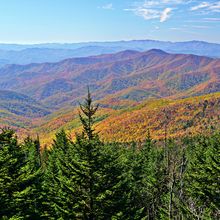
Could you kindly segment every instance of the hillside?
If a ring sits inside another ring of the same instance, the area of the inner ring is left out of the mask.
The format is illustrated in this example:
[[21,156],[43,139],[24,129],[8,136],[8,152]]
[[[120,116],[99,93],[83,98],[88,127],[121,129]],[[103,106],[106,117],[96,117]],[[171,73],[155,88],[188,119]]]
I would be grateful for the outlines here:
[[[208,95],[176,100],[166,99],[157,99],[145,100],[140,103],[136,102],[111,102],[112,107],[107,107],[106,103],[108,103],[113,100],[104,100],[100,101],[100,108],[97,114],[96,123],[95,127],[103,141],[108,141],[126,142],[135,141],[142,141],[146,134],[148,127],[151,131],[152,138],[159,139],[164,138],[165,123],[167,126],[168,137],[179,137],[185,135],[194,135],[200,133],[198,132],[212,133],[214,129],[220,128],[220,119],[219,115],[220,109],[220,92]],[[78,108],[74,108],[72,109],[64,109],[36,121],[34,125],[33,133],[37,133],[41,135],[43,142],[47,143],[51,141],[57,131],[63,128],[69,132],[74,137],[75,132],[80,131],[80,123],[78,115]]]
[[9,113],[28,118],[32,118],[41,117],[46,115],[50,113],[50,111],[44,106],[42,104],[27,96],[16,92],[3,90],[0,90],[0,107],[1,111],[0,116],[4,117],[5,112],[9,112]]
[[[97,114],[95,128],[99,133],[102,140],[107,141],[127,142],[134,141],[142,141],[146,134],[148,127],[151,131],[152,138],[159,139],[164,138],[165,123],[167,126],[168,137],[179,137],[185,135],[194,135],[200,132],[212,132],[212,129],[220,129],[220,120],[219,116],[220,108],[220,93],[214,93],[209,95],[199,96],[183,99],[169,99],[165,98],[159,99],[147,99],[140,102],[128,100],[117,100],[112,98],[108,98],[98,101],[100,108]],[[0,122],[1,126],[10,126],[18,131],[21,136],[29,134],[35,136],[39,134],[43,143],[50,143],[54,137],[56,132],[63,128],[74,137],[74,134],[81,129],[78,113],[79,111],[78,107],[66,107],[52,113],[50,113],[40,106],[36,107],[36,102],[20,94],[15,93],[11,93],[0,91],[1,100],[0,105],[1,109],[0,114]],[[23,106],[23,112],[16,110],[18,103]],[[3,99],[8,102],[9,108],[2,106]]]

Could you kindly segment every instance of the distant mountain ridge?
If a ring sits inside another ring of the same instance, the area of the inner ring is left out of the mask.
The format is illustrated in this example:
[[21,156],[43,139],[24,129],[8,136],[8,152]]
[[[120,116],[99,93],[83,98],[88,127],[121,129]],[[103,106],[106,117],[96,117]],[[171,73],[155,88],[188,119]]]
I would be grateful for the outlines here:
[[105,54],[114,53],[126,50],[133,50],[141,52],[152,49],[160,49],[170,53],[192,54],[204,56],[215,57],[220,57],[220,44],[204,42],[202,41],[175,42],[168,42],[149,40],[133,40],[131,41],[100,42],[71,43],[61,44],[58,43],[44,44],[20,45],[18,44],[0,44],[0,67],[6,64],[22,64],[37,63],[52,62],[56,62],[60,61],[64,59],[78,57],[84,57]]

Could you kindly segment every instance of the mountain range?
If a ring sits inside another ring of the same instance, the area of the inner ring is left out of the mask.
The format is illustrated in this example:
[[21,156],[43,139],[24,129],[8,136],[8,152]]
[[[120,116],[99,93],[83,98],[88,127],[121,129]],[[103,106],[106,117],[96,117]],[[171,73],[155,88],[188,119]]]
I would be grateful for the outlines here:
[[211,93],[220,91],[220,59],[216,59],[212,58],[194,55],[174,54],[170,54],[158,49],[155,49],[144,52],[132,51],[124,51],[114,54],[77,58],[67,59],[57,63],[27,64],[29,65],[8,65],[0,69],[0,90],[10,90],[29,95],[32,98],[43,103],[52,108],[60,108],[69,103],[73,105],[86,94],[86,87],[89,85],[96,99],[101,99],[112,94],[119,99],[129,99],[139,101],[147,98],[176,97],[186,97]]
[[194,54],[197,55],[213,57],[220,57],[220,44],[199,41],[177,42],[168,42],[149,40],[134,40],[130,41],[101,42],[74,43],[62,44],[57,43],[45,44],[32,44],[28,45],[10,44],[0,44],[0,66],[4,66],[6,64],[23,64],[36,63],[53,62],[57,62],[67,58],[92,56],[104,54],[114,53],[125,50],[135,50],[141,52],[152,49],[160,49],[170,53]]
[[[118,136],[126,126],[135,126],[139,123],[142,134],[148,124],[139,117],[136,113],[139,108],[141,117],[148,114],[155,116],[153,121],[155,122],[161,118],[161,111],[167,107],[176,114],[175,120],[179,120],[180,116],[178,112],[185,114],[186,106],[190,105],[188,119],[180,122],[182,126],[190,122],[198,112],[202,112],[203,104],[203,100],[208,100],[211,105],[208,116],[215,118],[214,122],[218,121],[218,114],[220,106],[219,96],[220,88],[220,59],[188,54],[173,54],[157,49],[154,49],[142,52],[131,50],[127,50],[111,54],[67,59],[54,63],[46,63],[22,65],[12,64],[0,68],[0,123],[3,125],[9,125],[20,130],[24,133],[31,130],[41,134],[46,133],[53,133],[61,127],[67,126],[69,130],[79,127],[79,124],[76,118],[78,114],[77,108],[78,102],[83,100],[86,95],[88,85],[96,102],[100,103],[101,110],[97,122],[103,133],[104,139],[109,140],[109,138]],[[159,128],[155,132],[159,138],[162,132]],[[115,133],[106,128],[114,128]],[[123,129],[116,132],[118,126]],[[194,125],[199,127],[199,121]],[[199,100],[197,96],[203,96]],[[124,139],[120,141],[128,141],[128,139]],[[146,104],[152,107],[147,108]],[[207,94],[217,94],[210,96]],[[187,101],[188,96],[191,100]],[[116,116],[122,114],[122,117]],[[119,122],[126,121],[121,124]],[[179,126],[178,122],[175,126]]]

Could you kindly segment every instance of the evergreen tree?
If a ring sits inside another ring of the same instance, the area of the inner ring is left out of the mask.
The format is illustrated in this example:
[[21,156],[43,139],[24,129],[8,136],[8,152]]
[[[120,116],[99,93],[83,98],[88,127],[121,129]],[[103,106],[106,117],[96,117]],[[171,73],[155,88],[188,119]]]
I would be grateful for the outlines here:
[[147,219],[159,219],[161,211],[163,207],[163,198],[166,194],[168,190],[166,183],[166,169],[164,165],[164,154],[163,149],[158,148],[155,143],[151,138],[149,129],[147,135],[147,137],[145,142],[142,148],[136,152],[137,158],[132,161],[133,165],[133,177],[134,175],[133,183],[134,187],[133,188],[135,196],[134,202],[134,206],[138,204],[139,210],[140,215],[138,219],[142,218]]
[[80,207],[83,219],[127,219],[135,214],[135,209],[130,206],[131,186],[129,175],[131,169],[128,165],[130,164],[126,152],[119,144],[103,144],[99,139],[93,128],[94,122],[94,116],[98,108],[98,105],[93,105],[89,89],[88,92],[88,96],[84,103],[80,105],[81,112],[80,119],[83,126],[83,130],[82,134],[77,136],[77,140],[74,145],[78,159],[78,167],[82,166],[84,172],[82,177],[76,185],[79,185],[81,190],[80,194],[83,195],[80,200]]
[[32,154],[32,150],[36,147],[35,143],[30,139],[26,140],[23,146],[19,146],[17,139],[13,130],[9,129],[2,129],[0,136],[0,199],[0,217],[6,219],[10,218],[27,219],[35,219],[39,218],[38,213],[37,200],[38,196],[36,186],[38,182],[39,174],[39,166],[36,166],[35,161],[38,155]]
[[42,192],[42,169],[41,158],[40,143],[39,138],[38,136],[36,140],[30,139],[32,138],[28,137],[24,140],[24,142],[21,146],[22,150],[24,151],[26,164],[24,168],[23,169],[24,173],[23,188],[25,188],[25,190],[20,193],[19,199],[21,203],[21,215],[25,216],[25,219],[39,219],[41,215],[42,210],[42,206],[41,204],[43,200],[41,192]]
[[[62,130],[56,134],[56,137],[53,142],[51,150],[47,151],[46,154],[47,159],[45,162],[45,166],[43,186],[44,206],[44,211],[42,214],[42,218],[69,219],[76,217],[68,213],[66,213],[65,208],[69,206],[69,207],[73,206],[75,201],[73,196],[73,199],[71,194],[67,194],[65,188],[63,188],[63,182],[69,182],[69,180],[73,175],[70,168],[71,162],[69,158],[75,156],[69,154],[72,146],[71,142],[67,136],[64,130]],[[70,202],[70,204],[67,203]]]
[[44,186],[47,197],[46,207],[47,212],[43,213],[45,217],[59,219],[128,219],[131,212],[128,208],[128,200],[130,193],[130,189],[129,182],[126,177],[130,168],[126,167],[128,164],[128,159],[123,148],[117,144],[104,144],[100,141],[98,136],[95,132],[93,127],[94,121],[94,116],[99,106],[93,105],[90,93],[88,91],[88,96],[84,104],[79,105],[81,110],[80,117],[83,128],[82,134],[78,134],[75,142],[73,144],[67,137],[64,131],[62,131],[56,135],[52,150],[49,155],[47,168],[45,176],[45,182]]
[[16,213],[14,202],[14,194],[18,189],[18,184],[16,180],[18,179],[20,170],[22,166],[21,162],[24,162],[24,156],[22,153],[20,148],[18,147],[17,138],[15,135],[13,130],[7,129],[2,129],[0,135],[0,199],[0,217],[3,218],[3,217],[7,218],[14,216]]

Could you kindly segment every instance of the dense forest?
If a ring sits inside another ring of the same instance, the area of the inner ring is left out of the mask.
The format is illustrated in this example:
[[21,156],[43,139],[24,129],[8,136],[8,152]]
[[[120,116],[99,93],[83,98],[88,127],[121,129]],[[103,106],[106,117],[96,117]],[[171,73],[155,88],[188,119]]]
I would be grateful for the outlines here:
[[179,220],[188,219],[220,219],[220,132],[216,131],[206,136],[204,134],[171,139],[164,127],[164,140],[156,141],[151,138],[150,131],[146,128],[146,139],[144,143],[103,143],[94,129],[95,116],[98,106],[93,104],[90,93],[84,103],[80,105],[81,112],[79,116],[83,129],[81,133],[76,134],[75,142],[62,130],[57,133],[52,146],[43,148],[40,144],[39,138],[34,139],[29,136],[21,142],[17,137],[15,132],[9,128],[3,128],[0,133],[0,219],[80,219],[84,220],[103,219],[175,219]]

